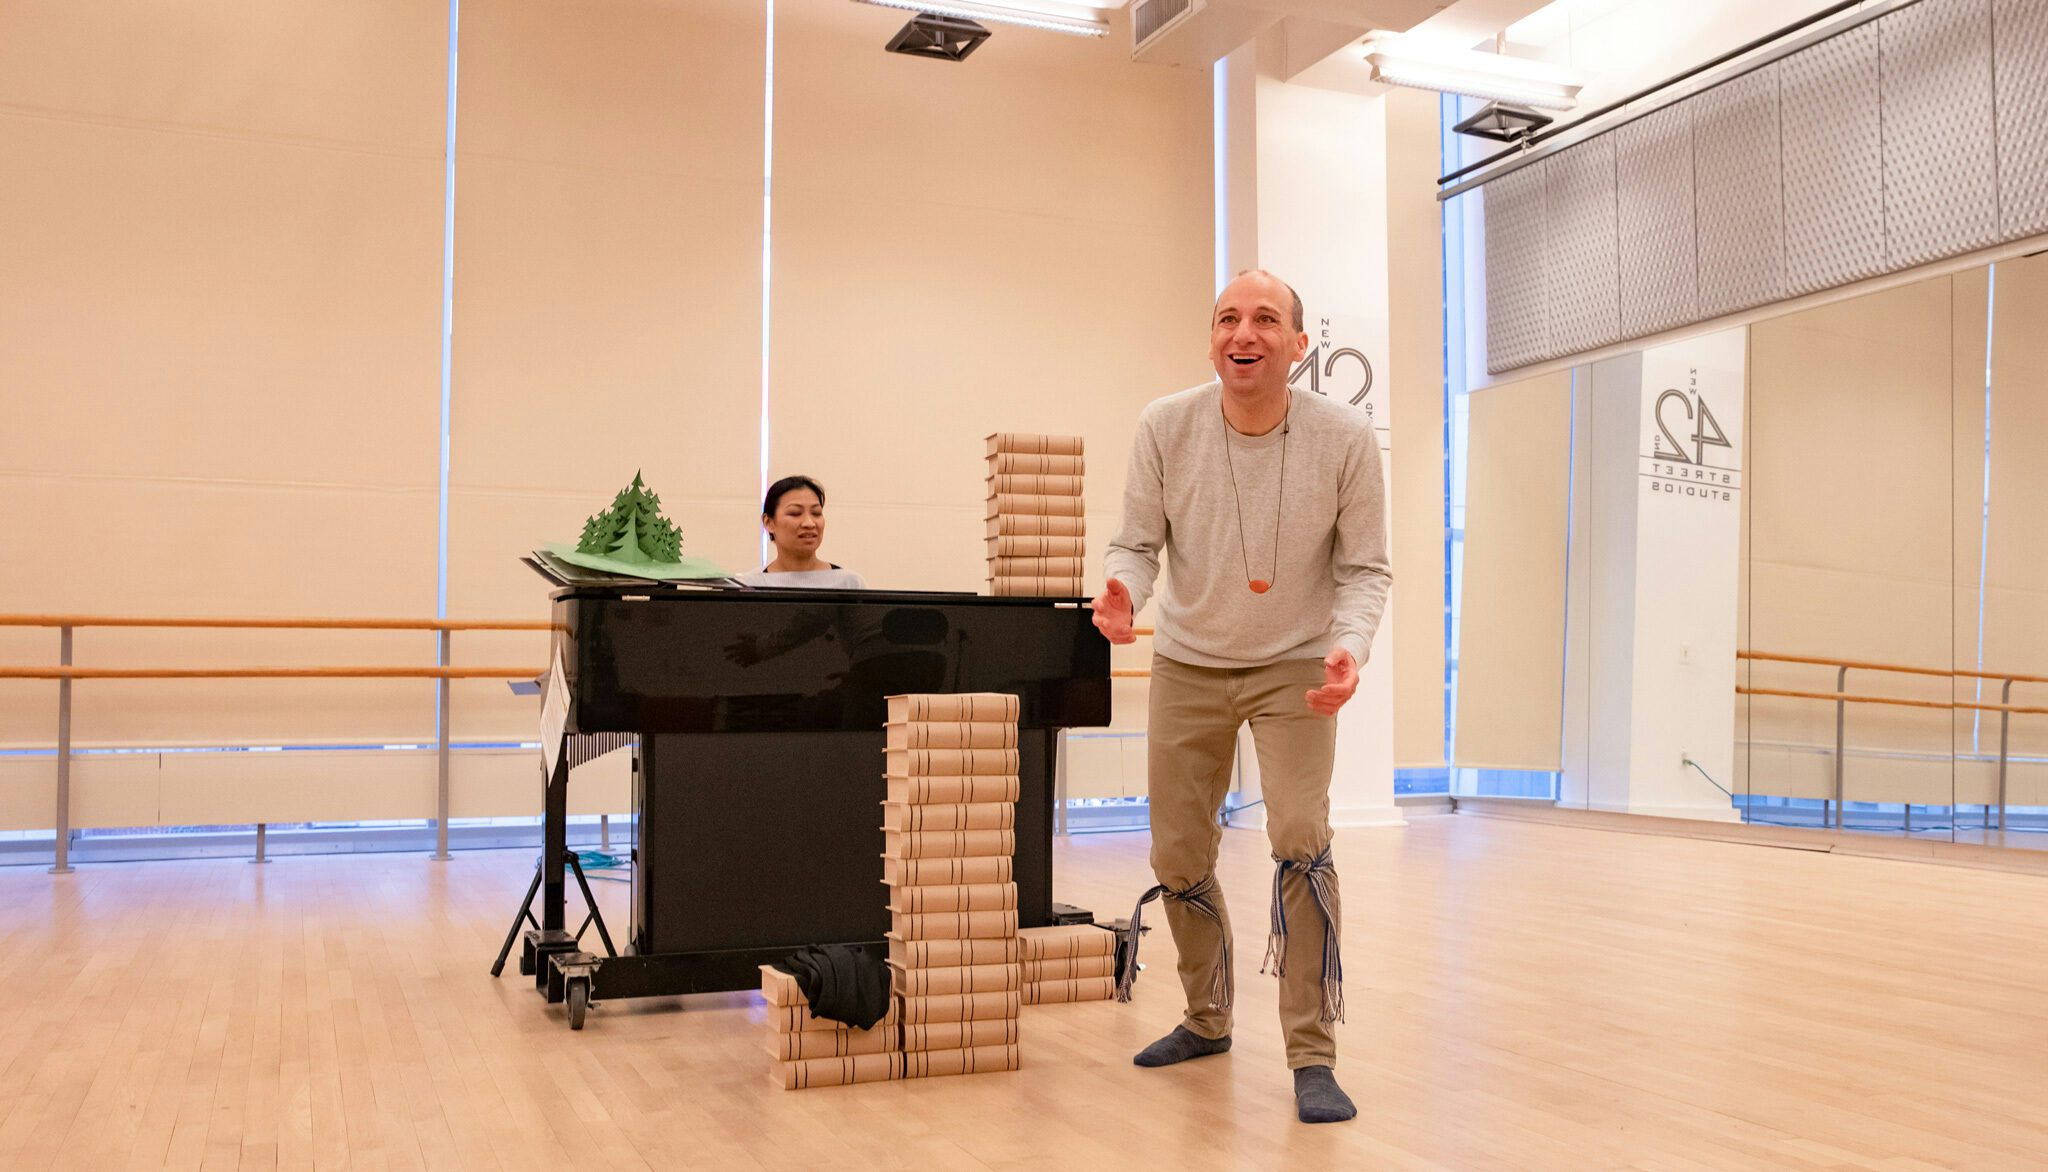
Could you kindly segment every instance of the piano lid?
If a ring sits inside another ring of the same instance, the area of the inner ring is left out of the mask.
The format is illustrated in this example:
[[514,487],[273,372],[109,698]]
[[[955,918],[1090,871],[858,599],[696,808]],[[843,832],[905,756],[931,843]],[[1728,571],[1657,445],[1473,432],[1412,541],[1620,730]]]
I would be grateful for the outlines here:
[[1020,726],[1038,728],[1100,726],[1110,721],[1109,645],[1093,627],[1091,611],[1071,600],[985,597],[961,593],[762,588],[722,591],[638,591],[631,587],[577,587],[553,592],[556,633],[572,696],[571,732],[775,732],[880,729],[887,695],[922,692],[1008,692],[1020,696]]

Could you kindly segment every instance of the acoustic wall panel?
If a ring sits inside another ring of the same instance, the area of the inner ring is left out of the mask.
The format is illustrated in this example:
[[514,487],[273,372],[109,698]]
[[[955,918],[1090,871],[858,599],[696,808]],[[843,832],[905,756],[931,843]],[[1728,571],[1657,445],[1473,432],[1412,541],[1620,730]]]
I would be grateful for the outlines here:
[[1552,352],[1549,346],[1549,293],[1546,276],[1546,162],[1539,162],[1487,184],[1484,190],[1487,331],[1490,369],[1496,372],[1540,360]]
[[1998,240],[1997,169],[1994,153],[1991,24],[1988,0],[1925,0],[1875,21],[1880,43],[1884,217],[1887,266],[1896,269],[1991,245]]
[[1776,300],[1784,295],[1784,199],[1780,142],[1779,79],[1775,64],[1738,77],[1705,92],[1688,103],[1694,107],[1693,137],[1700,317],[1712,317]]
[[1880,118],[1879,29],[1871,22],[1784,58],[1779,64],[1785,212],[1786,295],[1797,295],[1873,276],[1885,270]]
[[1992,0],[1993,70],[1995,79],[1996,153],[2000,193],[2000,234],[2008,240],[2048,231],[2048,4],[2038,0]]
[[1550,343],[1546,357],[1589,349],[1620,340],[1614,135],[1602,135],[1548,160],[1546,178],[1548,219],[1546,269],[1551,309]]
[[1615,133],[1620,331],[1622,337],[1639,337],[1698,319],[1698,298],[1693,129],[1694,111],[1682,102],[1620,127]]
[[[1832,35],[1588,139],[1538,154],[1501,178],[1480,181],[1512,231],[1488,228],[1488,246],[1505,239],[1506,260],[1489,256],[1489,363],[1494,373],[1854,282],[2048,232],[2048,0],[1922,0],[1849,16]],[[1542,229],[1541,255],[1531,259],[1525,230],[1532,216]],[[1528,303],[1532,278],[1539,283],[1541,305]]]

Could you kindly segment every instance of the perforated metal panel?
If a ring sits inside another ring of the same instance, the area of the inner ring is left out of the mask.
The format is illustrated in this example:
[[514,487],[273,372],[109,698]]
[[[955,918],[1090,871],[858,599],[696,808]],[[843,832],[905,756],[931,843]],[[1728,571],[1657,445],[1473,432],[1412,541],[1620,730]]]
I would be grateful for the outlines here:
[[1614,137],[1610,134],[1591,139],[1546,160],[1548,243],[1546,261],[1551,309],[1550,343],[1546,357],[1593,348],[1620,339]]
[[1564,147],[1486,185],[1490,368],[1497,372],[1891,272],[2048,230],[2048,0],[1922,0],[1893,10],[1596,137]]
[[1548,354],[1548,288],[1545,277],[1546,223],[1545,162],[1539,162],[1486,185],[1482,190],[1485,233],[1488,366],[1495,373],[1540,360]]
[[1620,333],[1624,337],[1637,337],[1698,319],[1693,158],[1693,112],[1689,103],[1680,103],[1618,128],[1615,133]]
[[2007,240],[2048,231],[2048,3],[2043,0],[1992,0],[1995,74],[1997,163],[2000,189],[2000,235]]
[[1877,20],[1881,55],[1882,151],[1887,266],[1901,268],[1991,245],[1997,241],[1997,184],[1992,117],[1991,28],[1988,0],[1925,0]]
[[1868,277],[1884,271],[1878,30],[1873,22],[1816,44],[1779,61],[1787,295],[1796,295]]
[[1694,107],[1694,178],[1696,201],[1700,317],[1712,317],[1776,300],[1783,296],[1784,268],[1783,194],[1777,69],[1773,64],[1715,87],[1686,103]]

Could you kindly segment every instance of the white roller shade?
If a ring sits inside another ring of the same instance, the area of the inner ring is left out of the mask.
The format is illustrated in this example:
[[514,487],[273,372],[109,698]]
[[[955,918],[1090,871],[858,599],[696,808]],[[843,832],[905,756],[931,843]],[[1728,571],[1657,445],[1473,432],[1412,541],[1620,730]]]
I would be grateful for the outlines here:
[[1114,37],[1100,40],[1004,34],[963,68],[879,52],[904,13],[845,3],[807,5],[778,21],[771,420],[773,472],[816,475],[830,491],[825,557],[859,571],[872,586],[985,591],[983,436],[996,430],[1081,435],[1086,442],[1087,578],[1099,579],[1103,547],[1118,523],[1128,445],[1144,403],[1213,376],[1205,360],[1213,249],[1210,86],[1205,72],[1135,67]]
[[1570,439],[1570,371],[1565,371],[1470,393],[1468,463],[1454,757],[1461,767],[1551,771],[1559,769],[1564,635]]
[[[446,6],[379,0],[343,5],[296,0],[259,4],[12,0],[0,13],[0,351],[7,419],[0,427],[0,538],[9,572],[0,575],[0,611],[341,617],[432,614],[434,600]],[[431,738],[431,684],[382,681],[179,681],[79,682],[73,732],[79,744]],[[98,630],[78,635],[77,662],[90,666],[433,662],[432,636]],[[0,742],[49,744],[55,738],[55,685],[11,683],[0,689]],[[0,662],[54,663],[55,632],[0,632]]]
[[[682,531],[685,551],[737,571],[756,568],[759,500],[764,6],[756,0],[553,2],[549,0],[465,0],[462,15],[450,500],[449,611],[457,615],[546,618],[548,586],[516,559],[543,542],[568,540],[639,471]],[[453,726],[460,738],[526,738],[537,729],[538,706],[493,680],[455,685]],[[460,636],[459,662],[544,662],[548,644],[543,634]]]

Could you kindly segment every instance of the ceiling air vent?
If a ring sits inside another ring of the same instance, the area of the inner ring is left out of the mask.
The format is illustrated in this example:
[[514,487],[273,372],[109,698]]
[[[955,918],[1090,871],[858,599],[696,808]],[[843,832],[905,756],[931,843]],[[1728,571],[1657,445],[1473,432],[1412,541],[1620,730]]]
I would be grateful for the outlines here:
[[1142,51],[1150,41],[1183,22],[1206,5],[1207,0],[1138,0],[1132,7],[1133,52]]

